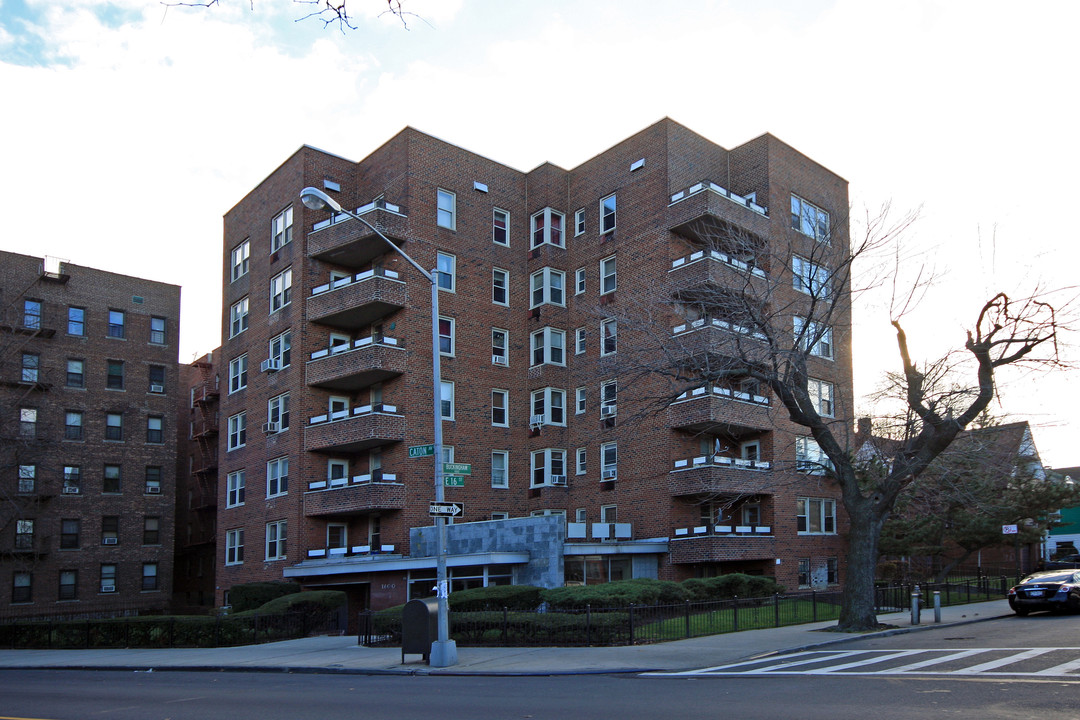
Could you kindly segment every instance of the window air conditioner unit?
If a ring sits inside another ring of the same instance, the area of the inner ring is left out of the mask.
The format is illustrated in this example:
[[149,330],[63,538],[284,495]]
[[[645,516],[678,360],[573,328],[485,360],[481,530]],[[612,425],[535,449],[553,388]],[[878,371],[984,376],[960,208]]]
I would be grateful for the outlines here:
[[502,365],[504,366],[508,364],[506,356],[492,355],[492,363],[496,365]]
[[613,404],[609,405],[605,405],[601,407],[601,417],[611,417],[617,415],[617,405]]
[[146,488],[146,494],[160,494],[162,489],[158,486],[150,486]]
[[608,469],[602,471],[602,480],[612,480],[616,479],[617,473],[617,469]]
[[260,364],[260,372],[275,372],[280,370],[280,362],[276,359],[267,359]]
[[79,494],[79,487],[73,487],[69,486],[63,488],[63,494]]
[[164,393],[164,386],[160,384],[150,384],[150,392],[157,393]]
[[110,593],[115,592],[116,588],[114,584],[102,584],[100,587],[100,591],[103,593]]
[[273,422],[268,422],[263,425],[262,429],[264,433],[269,434],[273,434],[279,432],[279,423]]
[[564,475],[550,475],[550,484],[554,486],[566,486],[567,482],[567,477]]
[[114,537],[107,537],[103,539],[103,545],[114,545],[118,544],[118,538]]
[[535,426],[541,426],[545,424],[545,415],[541,414],[536,415],[532,415],[530,421],[530,425]]

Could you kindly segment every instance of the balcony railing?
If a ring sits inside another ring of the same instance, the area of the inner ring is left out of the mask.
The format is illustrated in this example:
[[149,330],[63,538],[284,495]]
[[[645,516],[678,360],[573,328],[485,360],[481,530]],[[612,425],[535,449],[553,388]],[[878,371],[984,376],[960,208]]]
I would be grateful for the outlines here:
[[672,270],[686,268],[704,261],[715,261],[743,273],[747,273],[759,278],[765,278],[766,274],[764,270],[732,256],[717,250],[702,250],[672,261]]
[[695,431],[707,431],[726,427],[733,431],[737,428],[740,433],[765,430],[771,427],[769,398],[751,393],[718,386],[708,386],[687,391],[674,400],[667,410],[669,426]]
[[738,537],[758,537],[772,535],[772,528],[768,525],[755,525],[717,524],[708,524],[674,529],[674,538],[687,537],[695,537],[707,535]]
[[673,496],[709,495],[730,493],[747,494],[768,493],[771,482],[769,471],[773,469],[769,461],[736,458],[715,454],[676,460],[668,479],[669,493]]
[[633,536],[632,523],[567,523],[567,541],[585,541],[589,540],[607,542],[626,540],[631,540]]
[[743,207],[747,208],[759,215],[767,217],[768,213],[765,207],[757,204],[755,200],[749,197],[743,197],[719,185],[708,180],[704,180],[684,190],[671,195],[671,204],[673,205],[688,198],[703,192],[713,193]]
[[308,559],[313,560],[323,559],[328,560],[353,558],[365,556],[371,557],[381,554],[395,554],[395,544],[381,544],[376,546],[370,545],[364,545],[344,547],[309,549],[306,554]]
[[[351,222],[348,215],[341,213],[329,219],[315,224],[307,239],[307,249],[310,257],[346,267],[359,268],[370,264],[372,260],[390,251],[383,240],[362,223]],[[408,220],[400,206],[382,201],[376,201],[358,208],[355,212],[399,244],[404,243],[407,232]]]
[[407,300],[406,285],[397,272],[389,269],[370,269],[360,273],[315,287],[307,303],[308,319],[321,324],[347,329],[363,327],[404,307]]
[[705,525],[683,528],[675,528],[669,546],[671,562],[676,564],[730,562],[760,560],[773,560],[776,556],[775,540],[770,526],[758,525]]
[[339,478],[310,482],[304,497],[304,514],[309,517],[337,516],[341,517],[357,515],[380,510],[399,510],[404,508],[406,500],[404,485],[398,482],[395,474],[385,473],[380,470],[373,473],[368,473],[347,478]]
[[749,336],[762,341],[767,339],[764,334],[730,321],[714,318],[705,317],[673,327],[673,337],[709,328],[716,328],[726,332],[730,332]]
[[396,338],[376,336],[361,338],[352,342],[313,352],[306,367],[306,384],[312,386],[344,391],[356,391],[375,383],[382,382],[405,372],[407,356]]
[[305,431],[305,450],[316,452],[356,452],[404,440],[405,430],[404,415],[398,414],[396,406],[385,404],[359,406],[352,409],[312,417]]

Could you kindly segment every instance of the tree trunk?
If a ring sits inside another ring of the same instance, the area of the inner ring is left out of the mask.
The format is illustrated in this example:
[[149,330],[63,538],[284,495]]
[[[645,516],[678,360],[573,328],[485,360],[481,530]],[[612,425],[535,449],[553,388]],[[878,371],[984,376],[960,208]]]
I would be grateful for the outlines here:
[[850,524],[847,572],[837,629],[846,632],[863,632],[875,629],[878,625],[875,606],[876,595],[874,585],[878,556],[878,546],[884,518],[878,516],[870,502],[865,500],[856,508],[848,508]]

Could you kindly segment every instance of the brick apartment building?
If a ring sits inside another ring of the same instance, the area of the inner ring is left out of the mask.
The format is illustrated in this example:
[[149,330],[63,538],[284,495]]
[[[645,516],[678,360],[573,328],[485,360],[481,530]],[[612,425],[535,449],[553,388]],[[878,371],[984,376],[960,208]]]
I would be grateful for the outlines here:
[[[748,377],[694,384],[695,373],[710,362],[761,354],[766,342],[747,316],[763,311],[788,345],[807,323],[808,307],[822,302],[823,248],[847,251],[847,182],[769,134],[728,150],[665,118],[570,171],[547,163],[524,173],[407,127],[360,163],[303,146],[225,215],[217,554],[218,602],[233,584],[291,577],[309,588],[344,588],[353,608],[386,606],[430,594],[435,574],[429,501],[434,500],[433,457],[410,457],[409,448],[433,442],[430,284],[360,222],[305,208],[298,198],[305,185],[322,189],[375,225],[423,266],[439,270],[445,460],[472,465],[463,486],[446,487],[446,500],[464,502],[464,516],[450,525],[447,550],[452,589],[511,582],[553,586],[638,577],[681,579],[736,571],[770,575],[789,588],[829,585],[842,580],[845,524],[836,487],[820,470],[820,452],[763,388]],[[830,299],[832,327],[815,327],[806,363],[819,413],[851,426],[850,300],[841,292]],[[756,292],[757,300],[729,313],[727,303]]]
[[179,396],[177,364],[180,288],[171,285],[8,252],[0,252],[0,469],[0,614],[11,617],[167,607],[170,596],[173,558],[173,514],[176,461],[173,424]]

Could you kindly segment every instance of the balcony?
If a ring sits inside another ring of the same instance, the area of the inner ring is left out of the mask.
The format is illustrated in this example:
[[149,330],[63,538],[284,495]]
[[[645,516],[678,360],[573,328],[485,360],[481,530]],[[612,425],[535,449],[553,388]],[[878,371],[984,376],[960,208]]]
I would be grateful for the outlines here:
[[692,458],[676,460],[673,469],[668,478],[669,494],[675,496],[746,494],[768,493],[772,482],[771,463],[759,460],[749,460],[718,455],[704,455]]
[[775,540],[770,526],[744,526],[716,525],[674,529],[674,534],[669,543],[671,563],[728,562],[759,560],[770,560],[776,557]]
[[374,480],[372,473],[348,478],[311,482],[304,496],[304,512],[306,517],[349,517],[377,511],[404,509],[406,501],[405,485],[396,482],[396,475],[376,471]]
[[633,540],[632,523],[617,523],[595,522],[593,523],[567,523],[567,540],[577,542],[591,541],[610,542]]
[[[316,224],[307,237],[307,249],[309,257],[334,264],[359,269],[371,263],[373,259],[391,251],[384,241],[369,228],[343,214],[338,214],[331,219]],[[408,220],[399,206],[380,201],[367,204],[357,209],[356,213],[400,246],[405,242]]]
[[352,343],[314,352],[306,366],[306,383],[310,386],[346,392],[354,392],[371,385],[397,376],[406,371],[407,353],[400,347],[397,339],[383,336],[378,339],[371,337],[361,338]]
[[405,417],[397,412],[396,406],[383,404],[359,406],[351,411],[346,410],[311,418],[305,432],[305,451],[327,453],[354,453],[389,444],[403,441],[405,436]]
[[406,285],[393,270],[380,269],[367,271],[314,288],[306,306],[308,320],[337,328],[352,330],[366,326],[404,307],[407,301]]
[[736,255],[713,250],[700,250],[672,261],[670,272],[677,285],[684,288],[704,286],[740,287],[746,283],[748,279],[763,291],[765,284],[757,282],[766,280],[767,274],[763,269],[740,259]]
[[770,403],[767,397],[723,387],[712,386],[699,388],[683,393],[667,408],[668,426],[691,432],[727,433],[736,436],[770,429],[774,426],[770,416]]
[[767,209],[759,205],[751,198],[741,196],[715,183],[705,180],[672,195],[668,210],[668,224],[671,231],[701,245],[718,249],[757,246],[765,246],[760,239],[769,235],[769,222]]

